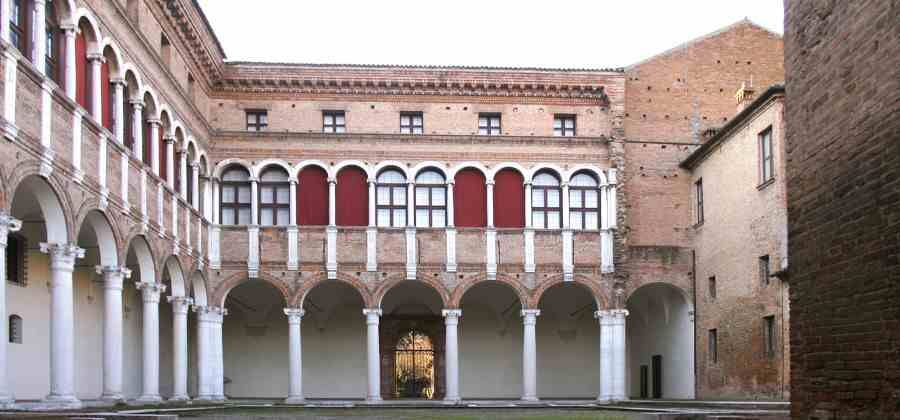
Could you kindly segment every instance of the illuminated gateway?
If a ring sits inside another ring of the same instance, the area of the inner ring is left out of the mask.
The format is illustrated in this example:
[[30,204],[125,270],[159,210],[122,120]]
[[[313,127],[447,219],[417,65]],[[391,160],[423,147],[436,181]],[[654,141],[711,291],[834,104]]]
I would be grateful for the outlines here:
[[84,403],[238,398],[307,399],[492,399],[783,398],[787,397],[786,286],[777,274],[787,263],[784,247],[781,90],[767,87],[783,80],[782,38],[745,20],[629,67],[602,70],[292,64],[229,62],[198,5],[190,0],[0,0],[2,71],[0,163],[0,242],[6,253],[0,273],[0,404],[22,408],[73,407]]

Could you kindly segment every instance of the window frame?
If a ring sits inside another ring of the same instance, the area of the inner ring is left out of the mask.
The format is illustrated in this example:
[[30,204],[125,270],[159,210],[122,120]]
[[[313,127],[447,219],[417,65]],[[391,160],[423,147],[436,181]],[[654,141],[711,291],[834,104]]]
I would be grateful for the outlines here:
[[[440,184],[434,183],[414,183],[414,193],[413,197],[414,203],[414,209],[413,219],[415,228],[443,228],[447,227],[447,220],[448,216],[447,209],[448,190],[447,185],[446,176],[436,169],[427,169],[421,172],[438,172],[444,179],[444,183]],[[432,191],[438,189],[443,190],[444,205],[434,205]],[[427,226],[419,226],[417,214],[419,209],[428,211],[428,219]],[[418,201],[418,192],[419,188],[428,190],[428,204],[420,205]],[[435,211],[444,211],[444,222],[443,226],[434,226],[434,218],[433,216]]]
[[767,254],[759,257],[758,260],[759,275],[760,279],[760,283],[762,287],[766,287],[770,285],[771,268],[770,267],[770,256]]
[[[502,113],[485,112],[487,113],[478,113],[478,134],[485,136],[498,136],[502,135]],[[497,123],[496,127],[492,125],[492,119],[496,118]],[[481,121],[482,119],[486,119],[486,125],[482,126]],[[485,133],[481,131],[485,129]],[[493,131],[496,130],[496,133]]]
[[[264,109],[245,109],[245,130],[248,132],[258,132],[267,131],[268,125],[268,110]],[[256,122],[252,123],[248,119],[253,115]],[[265,117],[265,123],[260,122],[260,117]]]
[[[8,317],[8,344],[24,344],[24,320],[20,315],[16,314],[10,314]],[[5,343],[1,345],[6,345]]]
[[716,300],[717,298],[717,278],[714,274],[713,276],[709,276],[708,281],[708,293],[711,300]]
[[695,210],[695,226],[701,225],[705,222],[704,203],[703,178],[701,178],[694,182]]
[[[231,226],[244,226],[240,221],[240,210],[245,208],[250,210],[251,214],[251,224],[253,224],[252,215],[252,187],[249,178],[250,173],[248,169],[241,167],[232,167],[225,170],[219,182],[219,223],[220,225]],[[224,181],[225,175],[230,171],[239,169],[245,171],[248,175],[248,181]],[[239,188],[245,185],[251,189],[251,200],[247,203],[240,202]],[[234,188],[234,202],[224,202],[224,195],[225,188]],[[224,223],[224,215],[227,210],[233,212],[233,223],[229,224]]]
[[[531,202],[531,216],[532,228],[550,230],[557,230],[563,228],[563,203],[562,188],[560,178],[551,172],[540,172],[532,178],[532,186],[531,197],[527,197]],[[558,181],[556,186],[535,185],[533,180],[542,174],[547,174],[553,177]],[[558,192],[559,202],[559,207],[548,207],[549,192],[554,190]],[[558,214],[558,228],[549,228],[549,213],[555,210]],[[534,196],[537,192],[543,194],[544,206],[538,207],[534,206]],[[543,222],[543,226],[535,226],[534,213],[539,212],[544,213]]]
[[[326,134],[342,134],[347,132],[346,127],[346,112],[342,110],[322,110],[322,132]],[[341,124],[337,124],[337,117],[339,116],[343,117],[344,122]],[[327,115],[332,117],[332,124],[327,124],[326,119]],[[338,131],[338,128],[344,129],[342,131]],[[327,130],[331,127],[331,131]]]
[[59,66],[59,59],[61,55],[60,42],[59,36],[61,32],[56,14],[55,6],[52,0],[47,0],[45,7],[45,74],[58,84],[60,84],[63,78]]
[[[27,250],[27,238],[20,233],[8,232],[7,239],[6,254],[2,257],[6,258],[6,281],[14,285],[21,286],[27,286],[27,270],[26,268],[27,258],[26,254]],[[15,266],[9,263],[10,256],[15,258]]]
[[[771,125],[758,134],[758,141],[760,186],[764,186],[771,182],[775,179],[774,167],[773,130]],[[768,154],[767,151],[767,145],[768,147]]]
[[[283,227],[289,225],[291,212],[290,205],[290,177],[289,173],[285,173],[285,169],[280,167],[268,167],[261,172],[260,178],[257,182],[258,221],[256,221],[260,226],[271,227]],[[284,181],[262,181],[263,175],[269,171],[275,171],[280,172],[286,176]],[[272,188],[272,203],[264,203],[262,198],[263,188]],[[262,221],[264,210],[272,210],[272,225],[263,225]],[[282,224],[278,217],[278,211],[281,209],[287,209],[287,220]],[[277,198],[280,190],[286,191],[288,199],[286,203],[280,203]]]
[[[424,116],[423,112],[405,111],[400,113],[400,134],[419,135],[424,135]],[[408,116],[409,120],[409,124],[404,126],[403,122],[403,118]],[[420,120],[420,124],[416,125],[414,122],[417,116]],[[418,128],[420,132],[416,134],[415,130]],[[405,133],[404,130],[408,130]]]
[[[375,206],[376,212],[375,223],[378,228],[403,228],[409,225],[408,203],[410,199],[408,191],[409,180],[404,172],[396,168],[387,168],[377,176],[375,185],[376,189]],[[402,183],[392,182],[382,182],[378,181],[378,177],[386,171],[396,171],[403,175],[406,181]],[[401,205],[395,204],[394,193],[396,188],[402,188],[407,189],[403,192],[406,196],[405,203]],[[389,220],[389,224],[385,226],[379,224],[379,210],[388,210]],[[406,217],[402,226],[394,226],[395,213],[399,211],[403,211]],[[379,204],[381,195],[381,187],[388,187],[388,204]]]
[[717,329],[713,328],[708,330],[708,351],[707,358],[709,363],[713,365],[718,364],[718,336]]
[[775,333],[775,315],[770,315],[763,317],[763,356],[767,359],[773,359],[776,353],[776,341],[777,341]]
[[[570,224],[569,228],[574,230],[589,231],[601,230],[601,216],[602,188],[598,179],[591,174],[584,172],[577,172],[570,180],[568,189],[569,191],[569,220]],[[596,186],[577,186],[572,184],[571,181],[574,177],[582,174],[590,177],[595,181]],[[597,195],[597,208],[590,208],[585,206],[586,200],[586,191],[595,191]],[[588,229],[586,226],[586,219],[585,215],[591,213],[596,213],[597,228]],[[581,206],[577,207],[573,207],[571,197],[573,193],[577,193],[581,195]],[[581,213],[580,222],[581,226],[577,227],[572,225],[573,218],[572,213]]]
[[[554,137],[577,137],[577,114],[554,114],[554,125],[553,127]],[[572,127],[568,128],[565,124],[567,120],[572,120]],[[557,121],[561,122],[560,123],[560,127],[558,130],[556,126]],[[559,130],[559,133],[556,131]]]
[[[31,55],[29,50],[30,42],[29,29],[30,3],[26,0],[12,0],[10,4],[10,19],[6,20],[10,31],[10,43],[19,50],[21,54],[30,60]],[[16,21],[11,20],[15,15]],[[15,12],[17,8],[18,13]]]

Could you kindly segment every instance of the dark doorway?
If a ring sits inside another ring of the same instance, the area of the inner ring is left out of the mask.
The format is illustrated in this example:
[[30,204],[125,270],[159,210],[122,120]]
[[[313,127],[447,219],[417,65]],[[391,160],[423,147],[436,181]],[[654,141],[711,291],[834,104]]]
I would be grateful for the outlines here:
[[419,331],[411,330],[400,337],[396,346],[394,358],[395,362],[394,377],[396,398],[420,398],[431,399],[434,394],[434,349],[430,337]]
[[652,390],[654,399],[662,398],[662,355],[653,355],[652,358],[652,366],[653,388]]
[[431,316],[411,317],[383,316],[380,328],[382,343],[382,397],[386,399],[441,399],[444,395],[443,371],[444,367],[443,348],[443,323],[441,318]]
[[649,370],[647,365],[640,365],[640,398],[644,398],[644,399],[648,398],[649,394],[648,392]]

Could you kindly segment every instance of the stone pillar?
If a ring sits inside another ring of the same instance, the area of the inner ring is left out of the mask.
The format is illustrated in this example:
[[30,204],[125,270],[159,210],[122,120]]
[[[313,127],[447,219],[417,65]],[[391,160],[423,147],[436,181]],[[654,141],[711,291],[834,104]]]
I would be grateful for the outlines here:
[[168,399],[171,401],[185,401],[190,399],[187,390],[188,362],[188,347],[187,314],[189,306],[194,302],[191,298],[180,296],[170,296],[166,299],[171,303],[173,312],[173,380],[174,384],[173,395]]
[[304,402],[304,397],[302,389],[302,350],[301,323],[304,311],[298,308],[285,308],[284,311],[288,318],[289,328],[289,361],[290,383],[289,393],[285,403],[290,404],[298,404]]
[[336,178],[328,178],[329,192],[329,205],[328,203],[329,224],[326,230],[326,266],[327,278],[332,279],[336,279],[338,266],[337,259],[337,242],[336,211],[335,207],[336,203]]
[[160,294],[165,290],[165,286],[159,283],[140,282],[136,285],[142,292],[143,309],[142,324],[143,336],[142,379],[142,395],[136,400],[141,403],[158,403],[162,401],[159,391],[159,310]]
[[188,172],[187,159],[187,148],[184,144],[182,149],[179,154],[180,175],[180,197],[185,200],[187,199],[187,183],[191,173]]
[[[33,34],[25,34],[25,36],[32,36],[31,41],[33,41],[31,54],[32,56],[32,62],[37,69],[39,73],[46,76],[46,0],[33,0],[32,28]],[[9,18],[5,17],[4,25]],[[25,7],[25,2],[21,7]]]
[[131,129],[133,134],[132,138],[133,140],[133,154],[135,158],[142,162],[143,162],[143,134],[142,125],[143,121],[142,116],[143,102],[140,100],[131,100],[130,102],[133,108],[132,117],[132,125]]
[[213,315],[211,322],[211,345],[212,361],[214,366],[213,371],[214,374],[212,383],[214,392],[213,395],[213,400],[222,401],[226,399],[224,393],[224,377],[223,344],[222,329],[224,317],[227,313],[227,309],[224,308],[212,307]]
[[494,228],[494,190],[495,182],[492,180],[488,180],[486,183],[486,188],[487,224],[487,228]]
[[613,402],[627,399],[625,380],[626,375],[625,320],[628,314],[627,310],[616,309],[612,310],[599,310],[595,312],[595,316],[600,322],[600,389],[598,400]]
[[50,354],[50,392],[43,402],[58,408],[81,408],[81,402],[75,397],[75,365],[73,272],[76,259],[85,257],[85,250],[71,243],[66,244],[52,243],[40,243],[41,252],[48,253],[50,258],[51,284]]
[[103,347],[103,392],[100,399],[109,402],[117,402],[123,400],[123,312],[122,293],[124,280],[131,277],[131,271],[123,266],[109,266],[103,267],[97,266],[95,271],[103,276],[104,292],[104,324]]
[[[66,94],[72,101],[76,100],[77,85],[76,72],[76,53],[75,49],[76,41],[76,29],[74,25],[63,27],[65,40],[65,60],[64,65],[65,77],[65,90]],[[6,2],[9,0],[1,0]],[[121,95],[119,99],[121,102]]]
[[368,179],[368,217],[367,238],[366,271],[373,272],[377,270],[377,230],[376,207],[376,183],[374,179]]
[[297,187],[298,181],[295,179],[290,179],[289,182],[289,195],[290,193],[289,201],[290,205],[289,224],[292,226],[296,226],[298,222],[297,219]]
[[161,121],[158,119],[148,119],[148,123],[150,126],[150,135],[148,141],[150,143],[151,157],[151,168],[153,174],[159,176],[160,174],[160,153],[161,153],[159,141],[159,132],[161,125]]
[[199,162],[190,162],[191,174],[191,189],[192,193],[190,205],[195,209],[199,211],[199,200],[200,196],[199,185]]
[[[125,137],[124,115],[125,111],[124,106],[124,89],[125,87],[124,80],[120,79],[111,80],[113,87],[113,96],[111,99],[113,102],[113,113],[114,135],[116,140],[120,145],[124,143]],[[74,101],[74,96],[72,98]]]
[[524,309],[520,312],[523,319],[524,332],[523,335],[523,386],[522,401],[537,401],[536,382],[536,334],[535,327],[537,318],[540,314],[540,310],[536,309]]
[[329,193],[328,212],[329,222],[329,226],[336,226],[336,178],[328,178]]
[[525,226],[524,230],[525,254],[524,271],[527,273],[534,273],[536,269],[534,243],[534,233],[532,214],[532,185],[530,181],[525,183]]
[[167,164],[166,173],[166,183],[170,190],[174,191],[175,187],[174,183],[175,175],[175,151],[174,147],[175,139],[173,136],[165,136],[164,139],[166,146],[166,166]]
[[461,312],[460,308],[459,309],[443,310],[442,313],[445,319],[445,345],[446,391],[444,401],[450,403],[460,402],[459,383],[458,341],[457,334],[457,328]]
[[211,341],[211,325],[215,316],[210,310],[209,306],[194,306],[193,310],[197,315],[197,360],[198,382],[198,391],[197,400],[213,400],[214,391],[214,387],[213,383],[214,379],[213,364],[211,350],[212,346]]
[[90,63],[90,74],[86,76],[91,78],[91,92],[87,92],[90,94],[91,115],[98,124],[102,126],[103,106],[102,106],[101,71],[104,59],[102,55],[98,53],[89,54],[88,59]]
[[366,317],[367,331],[367,389],[366,402],[378,402],[382,400],[380,393],[380,359],[379,336],[379,323],[382,313],[381,309],[363,309],[363,313]]
[[257,179],[255,177],[251,177],[250,181],[251,189],[251,218],[250,225],[259,225],[259,219],[258,214],[259,208],[258,185]]
[[6,309],[6,257],[5,259],[8,237],[8,233],[20,230],[22,225],[20,220],[14,218],[5,213],[0,213],[0,253],[3,257],[0,260],[0,314],[3,318],[0,322],[0,356],[0,408],[12,404],[14,401],[9,389],[7,365],[7,347],[9,340],[8,322],[7,321],[8,317]]

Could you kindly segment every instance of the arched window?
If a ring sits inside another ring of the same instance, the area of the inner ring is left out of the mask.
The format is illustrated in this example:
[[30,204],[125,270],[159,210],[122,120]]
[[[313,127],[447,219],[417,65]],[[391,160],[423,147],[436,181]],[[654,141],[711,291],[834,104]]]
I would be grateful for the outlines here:
[[454,180],[455,184],[454,189],[454,222],[456,227],[485,227],[487,223],[486,202],[486,190],[485,177],[479,170],[472,168],[467,168],[456,173]]
[[405,175],[398,170],[390,169],[381,172],[378,176],[376,181],[376,201],[377,223],[378,227],[402,227],[407,225],[407,216],[406,212],[407,208],[407,181]]
[[498,228],[523,228],[525,225],[525,199],[524,180],[522,175],[514,169],[508,168],[500,171],[495,174],[494,179],[495,183],[493,200],[494,208],[494,226]]
[[596,178],[586,173],[581,172],[572,177],[569,187],[570,228],[578,230],[595,230],[599,228],[600,212],[599,200],[600,194],[600,189]]
[[279,167],[270,167],[263,171],[259,181],[259,187],[260,225],[265,226],[285,226],[289,224],[290,212],[290,193],[289,178],[287,172],[283,169]]
[[22,285],[26,285],[25,272],[26,274],[25,266],[26,240],[24,236],[16,233],[11,233],[7,235],[6,260],[6,280],[14,284]]
[[328,225],[329,221],[329,189],[327,175],[326,171],[317,166],[306,166],[298,175],[298,198],[297,202],[298,206],[297,211],[298,224],[310,226],[321,226]]
[[19,344],[23,344],[23,322],[22,318],[18,315],[13,314],[9,318],[9,343]]
[[358,167],[346,167],[341,169],[337,176],[336,193],[336,224],[340,226],[367,226],[369,222],[368,219],[368,181],[366,172]]
[[430,227],[441,228],[446,226],[446,200],[447,196],[446,185],[446,180],[443,174],[433,169],[421,171],[416,177],[415,196],[415,218],[417,227]]
[[90,113],[91,113],[89,97],[91,91],[90,86],[90,79],[88,75],[87,42],[85,33],[82,29],[76,36],[75,48],[76,62],[76,102]]
[[54,0],[48,0],[45,5],[46,43],[45,74],[60,86],[63,76],[61,61],[62,54],[61,43],[62,33],[59,26],[55,2]]
[[561,225],[562,214],[561,213],[561,191],[559,179],[554,175],[548,172],[541,172],[536,175],[532,182],[532,227],[540,229],[559,229]]
[[243,167],[235,166],[226,170],[222,176],[220,191],[221,196],[220,209],[220,220],[223,225],[247,225],[251,223],[251,188],[249,180],[250,176],[249,172]]

